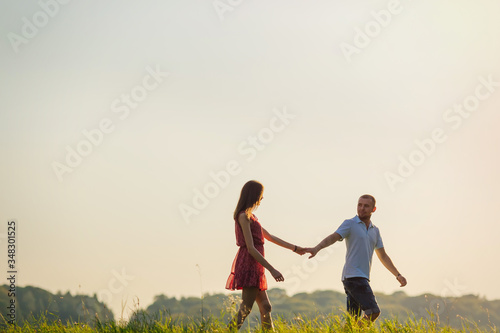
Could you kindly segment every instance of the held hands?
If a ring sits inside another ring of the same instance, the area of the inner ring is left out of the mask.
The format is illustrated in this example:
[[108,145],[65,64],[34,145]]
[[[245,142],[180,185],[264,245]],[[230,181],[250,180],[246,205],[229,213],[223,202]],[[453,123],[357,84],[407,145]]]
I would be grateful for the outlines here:
[[306,248],[304,249],[306,253],[310,253],[309,259],[313,258],[319,251],[320,250],[315,247],[313,248]]
[[294,250],[294,252],[302,256],[304,254],[308,251],[305,250],[307,249],[299,246],[296,246],[296,250]]
[[310,253],[312,255],[308,258],[310,259],[314,257],[319,251],[319,249],[313,248],[305,248],[298,246],[297,245],[295,250],[294,248],[294,252],[300,255],[302,255],[306,253]]
[[315,255],[320,251],[315,248],[306,248],[298,246],[297,245],[297,249],[294,252],[302,256],[303,255],[306,253],[310,253],[311,255],[309,258],[309,259],[315,256]]

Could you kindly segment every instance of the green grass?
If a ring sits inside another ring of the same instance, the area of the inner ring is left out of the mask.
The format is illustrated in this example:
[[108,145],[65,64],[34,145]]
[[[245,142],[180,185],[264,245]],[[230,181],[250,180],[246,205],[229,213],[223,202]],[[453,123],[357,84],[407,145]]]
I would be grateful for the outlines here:
[[[193,319],[184,321],[172,318],[167,312],[153,316],[141,311],[135,313],[134,319],[128,322],[105,322],[96,317],[91,325],[74,322],[49,321],[46,316],[41,316],[21,325],[9,325],[4,318],[0,317],[0,331],[8,333],[19,332],[73,332],[77,333],[92,332],[112,333],[145,332],[229,332],[222,313],[220,318],[211,316],[202,321]],[[392,320],[379,320],[375,324],[360,326],[355,319],[347,315],[331,315],[327,316],[319,315],[311,319],[298,316],[291,320],[286,320],[274,317],[275,332],[280,332],[315,333],[346,332],[350,333],[361,332],[377,333],[382,332],[440,332],[444,333],[467,332],[499,332],[498,328],[492,326],[486,329],[480,327],[475,323],[462,319],[462,329],[456,329],[439,324],[439,320],[435,318],[427,319],[416,319],[410,315],[404,321]],[[259,324],[252,320],[250,328],[240,330],[242,332],[262,332]]]

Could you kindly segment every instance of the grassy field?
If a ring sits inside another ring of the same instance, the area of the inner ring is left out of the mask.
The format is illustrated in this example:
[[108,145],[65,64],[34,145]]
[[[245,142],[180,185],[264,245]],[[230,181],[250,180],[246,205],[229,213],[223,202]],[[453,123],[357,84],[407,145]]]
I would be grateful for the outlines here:
[[[33,319],[31,323],[26,323],[20,326],[8,324],[3,317],[0,322],[0,330],[7,333],[20,332],[73,332],[77,333],[96,332],[198,332],[230,332],[226,326],[226,322],[223,318],[211,317],[202,320],[193,320],[182,323],[174,319],[165,312],[165,315],[151,316],[139,312],[131,322],[104,322],[96,318],[91,325],[74,322],[63,323],[60,321],[50,322],[44,317]],[[491,326],[487,328],[480,328],[477,324],[463,319],[462,329],[451,328],[440,324],[438,318],[433,317],[429,320],[421,319],[417,320],[410,316],[403,321],[393,320],[380,320],[374,324],[361,326],[352,318],[346,315],[341,316],[332,315],[330,316],[319,316],[313,319],[306,319],[298,317],[291,321],[286,321],[280,318],[274,318],[275,332],[282,332],[353,332],[450,332],[499,332],[498,328]],[[242,328],[239,332],[262,332],[259,323],[252,321],[246,328]]]

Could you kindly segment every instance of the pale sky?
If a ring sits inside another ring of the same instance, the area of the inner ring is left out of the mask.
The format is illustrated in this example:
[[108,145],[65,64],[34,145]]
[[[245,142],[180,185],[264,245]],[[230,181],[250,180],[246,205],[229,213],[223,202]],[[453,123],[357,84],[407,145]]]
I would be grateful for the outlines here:
[[[256,213],[263,226],[274,235],[302,246],[314,246],[348,218],[355,217],[357,197],[368,192],[377,198],[378,208],[371,221],[380,228],[386,251],[409,282],[403,290],[412,296],[430,292],[444,297],[474,294],[499,300],[497,255],[500,251],[500,227],[495,212],[499,202],[500,96],[500,1],[372,1],[350,2],[278,0],[274,1],[68,1],[1,2],[0,83],[0,231],[1,251],[6,255],[7,222],[13,218],[17,224],[18,286],[33,285],[47,290],[98,295],[119,316],[122,301],[127,301],[127,311],[137,299],[146,308],[157,294],[180,297],[223,292],[236,251],[232,214],[243,184],[253,178],[265,184],[264,201]],[[290,294],[328,289],[343,291],[340,279],[346,244],[335,244],[313,262],[268,242],[265,258],[285,275],[285,283],[274,282],[268,273],[269,288],[282,287]],[[399,284],[374,256],[371,280],[374,291],[389,293],[400,290]],[[5,274],[7,258],[0,265]]]

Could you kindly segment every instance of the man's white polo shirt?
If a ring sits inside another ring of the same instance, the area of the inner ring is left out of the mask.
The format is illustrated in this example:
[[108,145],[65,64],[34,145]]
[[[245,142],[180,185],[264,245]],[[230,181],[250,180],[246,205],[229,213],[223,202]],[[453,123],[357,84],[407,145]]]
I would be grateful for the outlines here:
[[342,274],[342,281],[347,278],[356,277],[363,277],[369,280],[372,260],[374,250],[384,247],[380,234],[379,229],[370,222],[370,225],[367,230],[365,223],[356,215],[354,218],[346,220],[342,223],[336,231],[341,237],[340,242],[345,238],[347,247],[346,260]]

